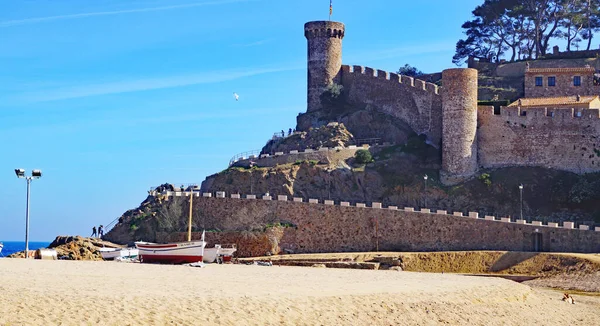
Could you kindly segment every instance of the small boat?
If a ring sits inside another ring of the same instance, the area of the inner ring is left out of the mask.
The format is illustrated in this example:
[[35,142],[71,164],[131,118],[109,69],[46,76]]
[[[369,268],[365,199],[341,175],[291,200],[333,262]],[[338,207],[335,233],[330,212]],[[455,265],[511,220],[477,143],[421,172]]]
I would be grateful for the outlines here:
[[219,254],[222,258],[224,263],[225,262],[230,262],[232,259],[233,255],[237,250],[236,246],[237,245],[233,244],[225,247],[224,246],[220,246],[220,249]]
[[203,253],[206,242],[202,241],[193,241],[161,244],[139,241],[134,243],[139,252],[140,263],[160,263],[175,264],[199,262],[203,261]]
[[2,251],[3,247],[3,243],[0,242],[0,254]]
[[233,254],[236,250],[235,244],[233,245],[225,246],[225,247],[219,244],[215,244],[214,248],[205,248],[204,250],[203,263],[214,263],[218,257],[221,257],[223,262],[231,261]]
[[99,250],[104,260],[113,260],[119,258],[135,258],[138,256],[139,250],[135,248],[100,248]]

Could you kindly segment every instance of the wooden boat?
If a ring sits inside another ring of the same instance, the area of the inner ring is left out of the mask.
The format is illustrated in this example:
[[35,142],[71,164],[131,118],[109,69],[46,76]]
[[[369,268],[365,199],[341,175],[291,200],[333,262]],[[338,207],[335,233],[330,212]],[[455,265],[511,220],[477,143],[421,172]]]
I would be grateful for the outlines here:
[[139,258],[141,263],[162,263],[175,264],[201,262],[203,260],[204,248],[207,242],[201,241],[190,241],[186,242],[170,243],[162,244],[143,242],[135,242],[136,247],[139,251]]
[[224,263],[225,262],[230,262],[232,259],[233,255],[237,250],[236,245],[234,244],[227,246],[221,246],[219,254],[222,258]]
[[135,248],[100,248],[99,250],[104,260],[113,260],[119,258],[135,258],[138,256],[139,250]]
[[206,245],[205,238],[205,231],[203,231],[201,241],[191,241],[192,212],[194,191],[193,188],[190,192],[189,212],[188,231],[188,237],[187,242],[180,242],[160,244],[140,241],[135,243],[136,248],[139,250],[139,258],[141,263],[160,263],[175,264],[188,263],[203,262],[204,250]]
[[214,248],[205,248],[204,251],[203,263],[214,263],[218,257],[221,257],[223,262],[227,262],[231,261],[233,254],[236,250],[235,244],[231,245],[226,245],[224,246],[219,244],[215,244]]

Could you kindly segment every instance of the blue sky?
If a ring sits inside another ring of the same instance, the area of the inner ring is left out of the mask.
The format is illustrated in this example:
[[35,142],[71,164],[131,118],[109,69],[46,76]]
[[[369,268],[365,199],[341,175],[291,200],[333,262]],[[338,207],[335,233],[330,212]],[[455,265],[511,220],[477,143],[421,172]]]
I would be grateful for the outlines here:
[[[236,153],[261,148],[274,132],[294,126],[297,114],[306,110],[306,41],[303,35],[303,24],[308,21],[328,19],[329,0],[219,0],[130,0],[14,1],[2,0],[0,4],[0,137],[3,141],[0,163],[0,240],[24,240],[26,183],[14,176],[14,168],[42,169],[45,175],[32,183],[30,240],[51,240],[57,235],[90,235],[92,225],[107,224],[144,200],[148,188],[167,182],[178,184],[201,183],[206,176],[225,169],[230,158]],[[455,43],[462,35],[460,25],[471,16],[470,11],[483,0],[434,0],[426,2],[398,0],[336,0],[332,19],[346,23],[343,58],[344,64],[358,64],[393,71],[408,62],[426,72],[435,72],[450,67]],[[238,103],[232,98],[233,91],[241,95]]]

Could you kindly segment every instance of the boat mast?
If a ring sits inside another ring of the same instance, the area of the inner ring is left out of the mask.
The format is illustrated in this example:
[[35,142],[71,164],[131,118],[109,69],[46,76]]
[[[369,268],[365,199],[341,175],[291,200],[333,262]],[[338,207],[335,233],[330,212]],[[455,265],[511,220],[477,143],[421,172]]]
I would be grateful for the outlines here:
[[190,207],[189,212],[188,231],[188,240],[186,241],[190,242],[191,240],[192,221],[192,213],[193,195],[193,187],[190,192]]

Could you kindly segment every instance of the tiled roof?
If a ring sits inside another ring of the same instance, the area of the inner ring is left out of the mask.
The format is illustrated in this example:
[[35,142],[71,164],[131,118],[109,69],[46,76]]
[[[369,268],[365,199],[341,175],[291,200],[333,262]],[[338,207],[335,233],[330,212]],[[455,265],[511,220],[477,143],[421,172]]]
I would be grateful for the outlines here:
[[[522,98],[510,104],[509,107],[515,107],[519,106],[524,107],[529,107],[536,106],[534,107],[554,106],[558,105],[581,104],[589,103],[595,99],[599,96],[580,96],[580,100],[577,102],[577,96],[565,96],[563,97],[554,97],[532,98]],[[519,100],[521,102],[519,105]]]
[[574,68],[532,68],[526,69],[526,73],[561,73],[582,72],[595,72],[596,70],[595,68],[591,67],[578,67]]

